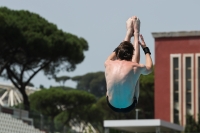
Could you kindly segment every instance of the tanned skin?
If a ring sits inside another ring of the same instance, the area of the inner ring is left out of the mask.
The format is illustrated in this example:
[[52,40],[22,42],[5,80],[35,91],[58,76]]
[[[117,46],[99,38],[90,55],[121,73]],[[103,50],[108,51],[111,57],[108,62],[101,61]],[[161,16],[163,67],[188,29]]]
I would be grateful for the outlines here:
[[[139,80],[138,80],[141,74],[146,75],[152,72],[152,69],[153,65],[151,57],[149,53],[145,54],[146,61],[145,65],[139,63],[140,61],[140,46],[145,49],[146,45],[146,44],[142,35],[140,35],[140,21],[138,17],[137,16],[133,16],[126,21],[126,25],[127,31],[125,36],[124,41],[131,41],[131,37],[135,37],[132,43],[134,47],[133,55],[131,61],[116,59],[116,55],[115,52],[111,53],[111,54],[107,59],[105,62],[105,74],[107,86],[107,91],[106,96],[108,96],[108,99],[111,105],[117,108],[125,108],[129,106],[133,103],[133,99],[134,95],[137,99],[139,95]],[[139,38],[140,36],[141,41],[140,43]]]

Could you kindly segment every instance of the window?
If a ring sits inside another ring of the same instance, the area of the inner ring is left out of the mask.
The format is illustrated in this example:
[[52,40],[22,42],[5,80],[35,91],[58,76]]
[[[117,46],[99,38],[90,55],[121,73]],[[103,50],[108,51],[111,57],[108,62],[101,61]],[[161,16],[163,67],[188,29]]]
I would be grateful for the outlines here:
[[[184,57],[185,57],[184,60],[184,64],[183,62],[184,68],[184,96],[184,102],[185,100],[184,105],[185,103],[184,108],[185,112],[184,114],[185,116],[189,115],[193,115],[194,114],[193,109],[194,111],[194,96],[193,92],[194,94],[193,88],[194,90],[193,85],[193,69],[192,69],[194,64],[193,59],[193,54],[185,54]],[[186,118],[185,120],[185,124],[188,124],[188,122]]]
[[179,61],[178,57],[174,57],[173,60],[173,122],[178,124],[179,122]]
[[186,114],[192,114],[190,113],[192,108],[191,103],[191,87],[192,89],[191,83],[192,79],[191,81],[191,57],[187,57],[185,58],[186,62],[185,73],[186,74],[185,79],[186,83],[185,81],[186,85],[185,83],[186,89],[186,95],[185,93],[186,97]]
[[186,83],[185,81],[186,91],[186,95],[185,93],[186,97],[186,114],[192,114],[190,113],[191,107],[191,57],[187,57],[185,58],[186,62],[185,73],[186,74],[185,79]]

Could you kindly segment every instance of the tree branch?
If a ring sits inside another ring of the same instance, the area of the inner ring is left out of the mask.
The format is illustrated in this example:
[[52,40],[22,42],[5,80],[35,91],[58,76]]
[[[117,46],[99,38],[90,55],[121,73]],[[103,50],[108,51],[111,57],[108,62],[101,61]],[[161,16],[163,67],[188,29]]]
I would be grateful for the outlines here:
[[21,83],[23,83],[23,76],[26,66],[26,64],[25,64],[22,69],[21,71],[20,78]]
[[25,86],[29,83],[32,78],[41,70],[47,66],[51,61],[51,60],[46,63],[33,73],[25,83]]
[[8,76],[11,81],[14,85],[14,86],[20,90],[20,88],[16,82],[15,82],[10,74],[10,71],[7,69],[6,68],[8,75]]
[[1,75],[3,71],[6,67],[8,63],[9,62],[5,62],[0,69],[0,75]]
[[10,71],[10,66],[8,67],[6,67],[7,72],[10,73],[10,76],[15,78],[16,81],[20,84],[22,84],[19,79],[14,73],[14,71],[13,73],[11,69]]

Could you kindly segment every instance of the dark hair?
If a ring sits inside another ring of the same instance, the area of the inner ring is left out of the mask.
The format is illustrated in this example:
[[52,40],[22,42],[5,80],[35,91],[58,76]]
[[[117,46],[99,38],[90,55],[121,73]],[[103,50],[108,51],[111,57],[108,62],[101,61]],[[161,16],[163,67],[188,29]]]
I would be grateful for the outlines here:
[[116,51],[116,55],[117,59],[125,60],[130,61],[132,58],[134,48],[132,44],[130,42],[126,41],[125,41],[121,43],[119,43],[121,44],[117,47],[115,53]]

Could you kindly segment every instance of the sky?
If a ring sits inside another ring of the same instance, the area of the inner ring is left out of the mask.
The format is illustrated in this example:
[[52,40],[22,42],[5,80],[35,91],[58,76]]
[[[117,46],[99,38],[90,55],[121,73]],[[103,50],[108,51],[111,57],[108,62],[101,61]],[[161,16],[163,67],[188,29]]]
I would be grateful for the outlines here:
[[[103,0],[99,1],[91,0],[84,1],[78,0],[62,0],[58,1],[52,0],[21,0],[17,1],[9,0],[0,0],[0,7],[4,6],[10,9],[17,10],[27,10],[34,13],[37,13],[48,21],[57,25],[57,27],[65,32],[73,34],[83,38],[87,40],[89,46],[89,50],[85,52],[85,58],[83,62],[77,65],[76,70],[72,72],[61,72],[56,75],[59,76],[69,76],[71,77],[81,75],[92,72],[104,71],[104,62],[106,59],[125,37],[126,31],[126,20],[133,15],[139,16],[141,22],[141,26],[140,30],[148,47],[150,48],[153,61],[156,66],[154,55],[154,39],[151,32],[192,31],[200,31],[200,19],[199,15],[200,11],[199,4],[200,6],[200,0],[128,0],[108,0],[110,1]],[[48,88],[50,86],[56,86],[60,85],[53,80],[50,80],[41,72],[33,78],[31,82],[38,88],[41,84]],[[65,83],[65,86],[76,87],[76,83],[70,80]],[[145,64],[145,57],[143,52],[141,49],[141,63]],[[0,82],[9,82],[1,79]]]

